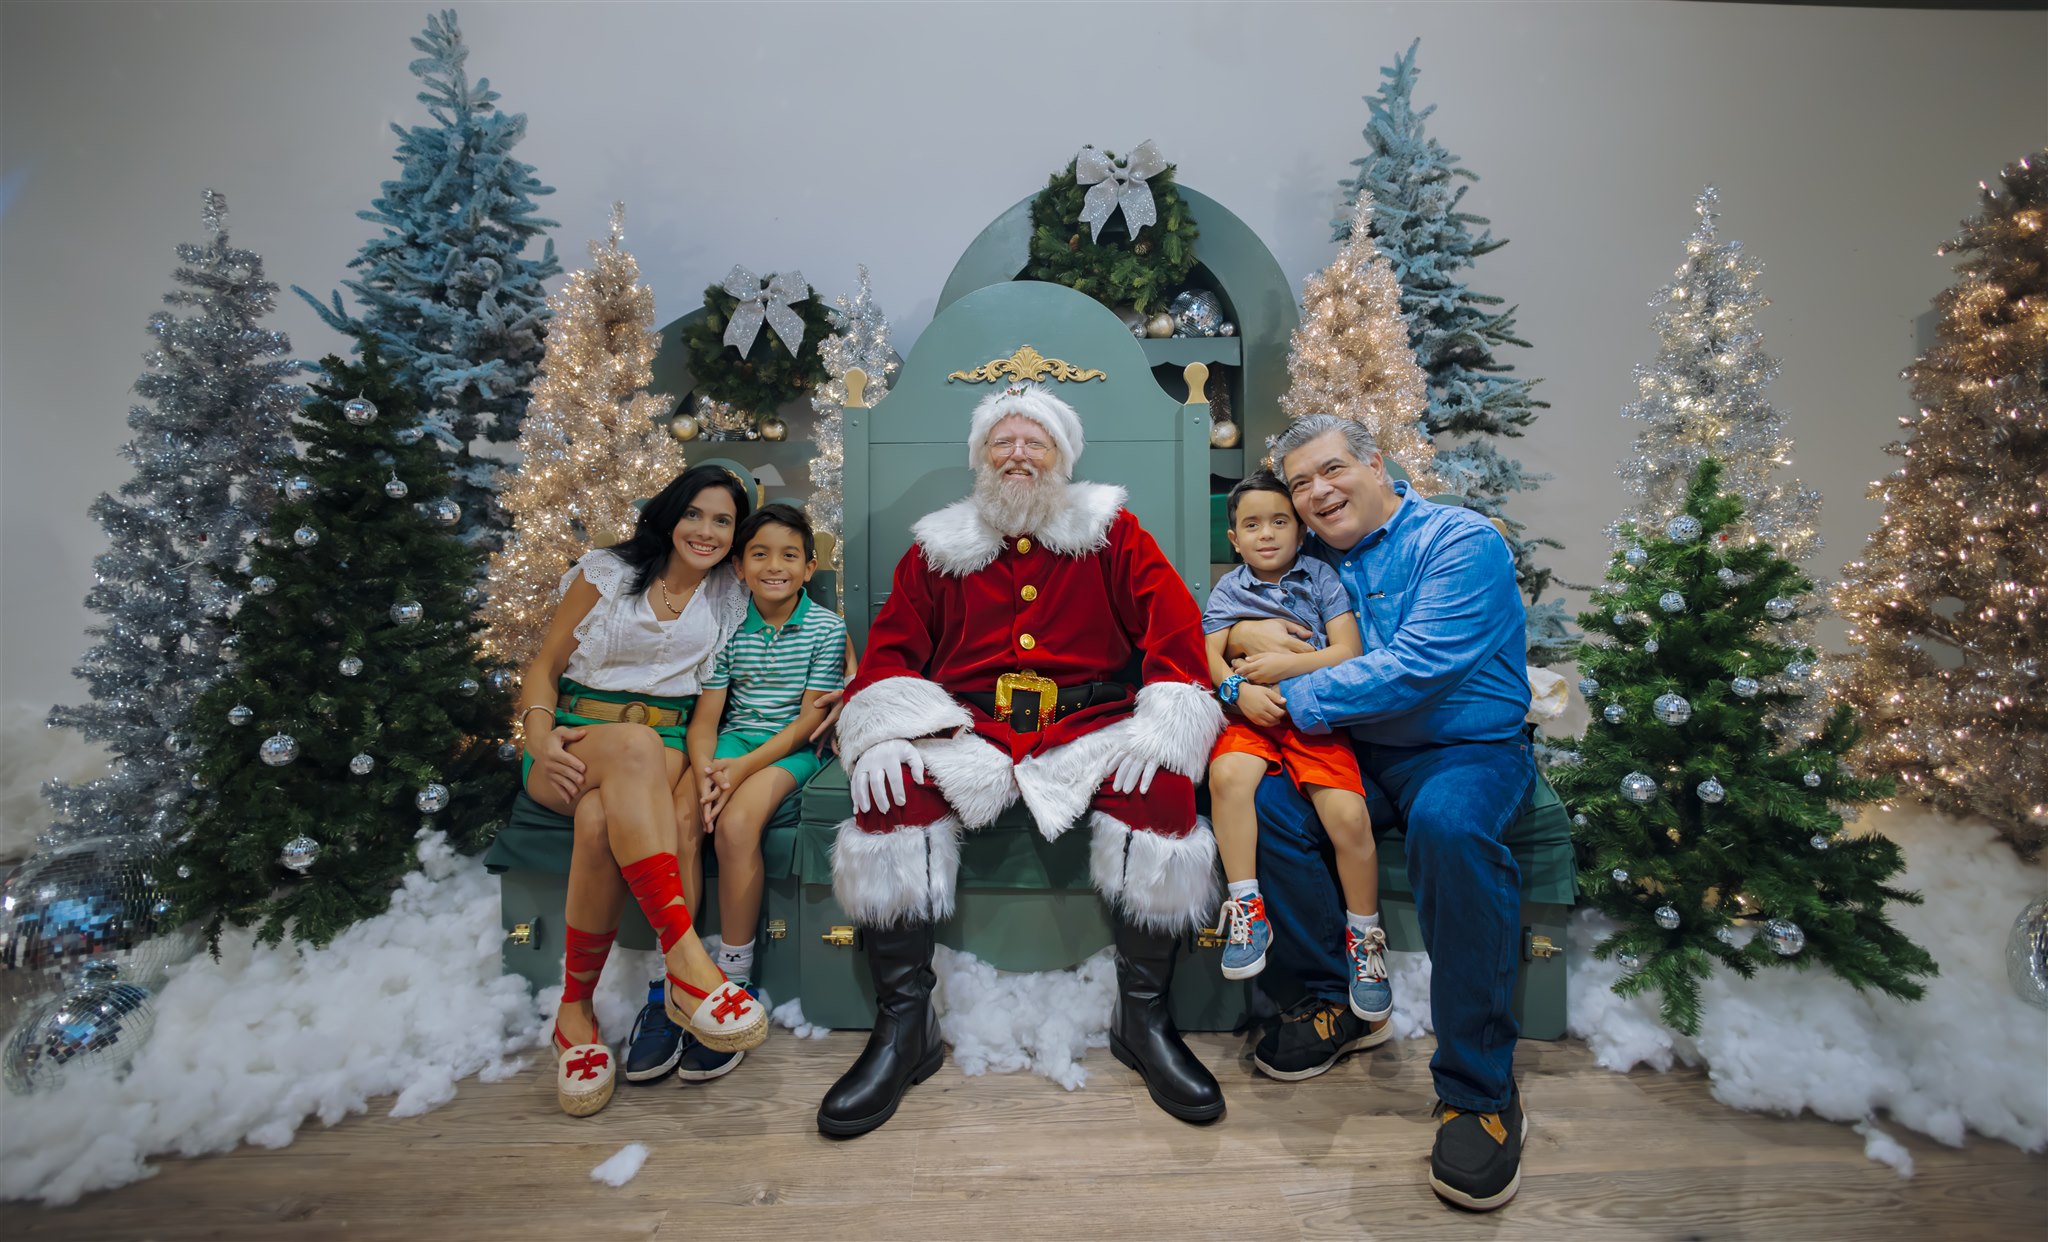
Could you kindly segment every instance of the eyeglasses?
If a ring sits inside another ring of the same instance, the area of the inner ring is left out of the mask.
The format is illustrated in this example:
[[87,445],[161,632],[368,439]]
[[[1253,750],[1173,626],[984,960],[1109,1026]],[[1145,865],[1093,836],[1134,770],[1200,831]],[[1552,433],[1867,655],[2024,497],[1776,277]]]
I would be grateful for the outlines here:
[[1045,458],[1052,450],[1052,446],[1045,441],[1034,438],[1020,440],[1009,437],[1003,437],[989,441],[989,446],[998,456],[1007,457],[1016,449],[1021,448],[1026,456],[1034,459]]

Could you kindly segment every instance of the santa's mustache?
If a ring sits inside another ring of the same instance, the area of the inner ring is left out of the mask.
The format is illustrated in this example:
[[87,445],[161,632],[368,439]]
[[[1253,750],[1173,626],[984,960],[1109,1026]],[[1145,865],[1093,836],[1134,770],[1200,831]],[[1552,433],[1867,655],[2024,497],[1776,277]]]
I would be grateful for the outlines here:
[[[1007,463],[1002,468],[976,465],[975,499],[985,519],[1008,534],[1038,529],[1057,513],[1064,500],[1064,480],[1056,473],[1028,463]],[[1025,476],[1008,473],[1013,467],[1029,471]]]

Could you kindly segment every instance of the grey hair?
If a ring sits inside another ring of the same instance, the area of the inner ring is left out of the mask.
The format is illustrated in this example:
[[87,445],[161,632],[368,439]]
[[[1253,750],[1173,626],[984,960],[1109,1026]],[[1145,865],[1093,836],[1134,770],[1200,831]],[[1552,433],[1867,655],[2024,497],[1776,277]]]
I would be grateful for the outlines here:
[[1284,430],[1267,440],[1268,458],[1276,474],[1284,474],[1283,465],[1285,456],[1321,436],[1334,431],[1341,434],[1355,459],[1365,463],[1378,449],[1372,431],[1362,422],[1329,414],[1308,414],[1289,422]]

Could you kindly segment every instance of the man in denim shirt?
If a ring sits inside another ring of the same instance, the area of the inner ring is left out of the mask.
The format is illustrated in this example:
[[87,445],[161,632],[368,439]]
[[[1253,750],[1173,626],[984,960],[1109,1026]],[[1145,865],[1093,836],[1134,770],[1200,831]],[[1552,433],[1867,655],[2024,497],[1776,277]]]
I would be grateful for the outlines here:
[[[1425,946],[1432,959],[1431,1010],[1439,1045],[1430,1065],[1440,1105],[1430,1182],[1440,1197],[1482,1211],[1507,1203],[1517,1188],[1526,1121],[1511,1070],[1518,1027],[1509,1009],[1518,964],[1519,871],[1503,837],[1533,793],[1535,769],[1521,724],[1529,706],[1523,608],[1508,546],[1483,514],[1428,502],[1389,478],[1367,427],[1350,420],[1317,414],[1297,420],[1273,443],[1273,458],[1312,537],[1303,549],[1335,567],[1354,603],[1366,650],[1360,658],[1280,683],[1292,722],[1309,734],[1349,730],[1369,785],[1385,793],[1372,815],[1381,824],[1389,803],[1405,825],[1408,868]],[[1275,966],[1298,979],[1307,994],[1257,1049],[1256,1064],[1295,1079],[1386,1038],[1349,1013],[1335,888],[1317,818],[1287,781],[1268,779],[1260,788],[1259,870],[1272,896]],[[1277,620],[1240,623],[1233,631],[1232,651],[1304,650],[1298,628]]]

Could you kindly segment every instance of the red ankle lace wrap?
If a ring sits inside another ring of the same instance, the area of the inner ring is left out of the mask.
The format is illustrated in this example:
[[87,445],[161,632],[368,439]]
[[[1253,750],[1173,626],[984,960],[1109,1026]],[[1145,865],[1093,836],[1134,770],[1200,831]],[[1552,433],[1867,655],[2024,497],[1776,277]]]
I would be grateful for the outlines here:
[[[600,934],[586,932],[565,924],[565,971],[562,1003],[574,1003],[589,999],[592,995],[616,937],[616,931]],[[578,979],[578,974],[589,974],[589,979]]]
[[671,853],[653,855],[622,867],[621,873],[651,927],[656,931],[661,949],[666,954],[692,926],[691,914],[681,900],[680,868],[678,858]]

